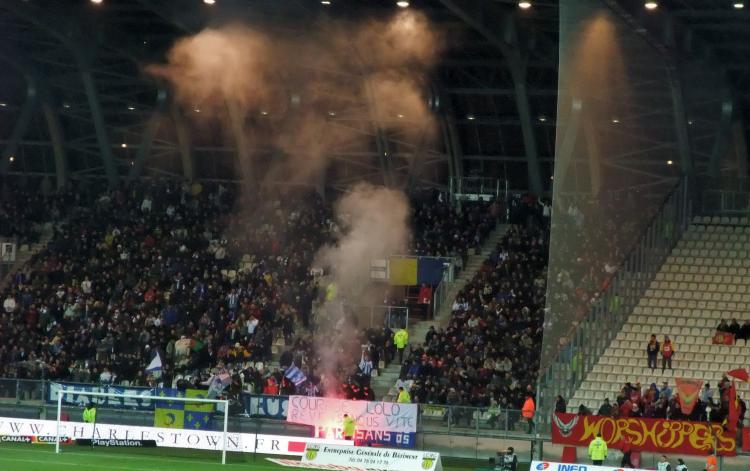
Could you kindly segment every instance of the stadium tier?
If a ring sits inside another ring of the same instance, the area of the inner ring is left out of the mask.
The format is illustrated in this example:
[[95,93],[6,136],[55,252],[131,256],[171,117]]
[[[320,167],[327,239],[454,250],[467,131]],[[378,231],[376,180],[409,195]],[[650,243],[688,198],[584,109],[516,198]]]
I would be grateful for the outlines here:
[[[747,318],[750,305],[750,259],[747,248],[750,237],[750,225],[742,224],[739,218],[716,219],[696,217],[660,270],[622,329],[601,357],[569,403],[571,408],[584,404],[591,410],[597,411],[605,398],[614,399],[626,381],[647,386],[654,383],[660,387],[665,380],[673,389],[675,378],[693,378],[703,380],[715,387],[728,371],[746,366],[750,360],[750,354],[744,340],[733,341],[728,345],[715,343],[717,328],[721,322],[738,318],[741,325]],[[673,341],[675,352],[671,369],[662,370],[662,353],[658,355],[654,370],[648,367],[646,350],[651,334],[662,344],[666,335]]]

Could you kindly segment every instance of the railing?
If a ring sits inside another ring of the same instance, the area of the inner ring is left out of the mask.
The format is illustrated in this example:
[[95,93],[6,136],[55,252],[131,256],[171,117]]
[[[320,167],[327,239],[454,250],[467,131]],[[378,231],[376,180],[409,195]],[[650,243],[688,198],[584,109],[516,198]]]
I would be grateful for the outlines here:
[[678,183],[667,196],[660,209],[643,232],[640,240],[625,258],[611,282],[609,288],[600,295],[601,301],[591,310],[587,316],[567,337],[568,341],[540,373],[537,400],[541,430],[548,430],[556,394],[571,399],[598,359],[604,352],[620,330],[689,224],[692,211],[687,179]]
[[359,327],[374,328],[386,326],[392,329],[408,328],[409,316],[409,308],[405,306],[385,305],[368,305],[352,304],[346,303],[343,307],[347,313],[353,314],[360,322],[364,321],[366,325],[362,325]]
[[[528,435],[528,423],[522,418],[520,410],[508,409],[490,409],[486,407],[472,407],[426,404],[419,404],[417,432],[432,435],[457,435],[473,437],[522,437]],[[49,399],[58,390],[49,386],[56,382],[45,380],[26,380],[0,377],[0,416],[10,409],[21,407],[25,408],[34,407],[36,411],[41,406],[40,415],[46,415],[51,418],[56,409],[55,401]],[[288,396],[272,396],[243,393],[245,416],[232,415],[232,421],[239,423],[262,419],[272,421],[286,421],[286,415]],[[127,416],[132,424],[149,425],[153,423],[153,403],[135,401],[129,406],[127,402],[116,406],[98,405],[98,417],[116,416],[120,422]],[[81,406],[77,400],[77,392],[85,396],[85,389],[97,391],[100,386],[95,384],[85,385],[77,383],[78,390],[71,389],[65,401],[66,407]],[[147,388],[124,387],[132,394],[138,394],[141,389],[147,393]],[[249,429],[248,423],[243,426],[238,424],[233,429]],[[120,387],[113,386],[114,391]]]
[[498,179],[483,177],[461,177],[459,178],[450,178],[450,201],[461,201],[466,200],[470,201],[498,199],[507,200],[508,192],[508,186],[507,181],[503,182]]
[[696,214],[702,215],[735,216],[750,216],[750,179],[746,178],[719,178],[715,179],[703,178],[699,181],[700,187],[698,193],[696,208]]

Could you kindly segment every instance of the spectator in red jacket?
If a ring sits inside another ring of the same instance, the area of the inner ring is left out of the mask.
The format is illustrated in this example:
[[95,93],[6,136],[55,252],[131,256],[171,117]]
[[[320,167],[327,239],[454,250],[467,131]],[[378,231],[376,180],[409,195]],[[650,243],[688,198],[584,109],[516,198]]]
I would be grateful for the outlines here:
[[668,336],[665,335],[663,343],[661,347],[662,361],[662,372],[663,374],[666,368],[672,370],[672,359],[675,352],[674,346]]

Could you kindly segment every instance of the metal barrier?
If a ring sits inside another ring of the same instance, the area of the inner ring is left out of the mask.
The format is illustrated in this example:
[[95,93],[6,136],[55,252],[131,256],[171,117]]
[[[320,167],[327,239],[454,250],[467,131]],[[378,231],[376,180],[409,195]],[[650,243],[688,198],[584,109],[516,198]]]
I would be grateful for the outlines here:
[[395,330],[403,328],[408,328],[409,316],[409,308],[404,306],[384,305],[372,305],[344,304],[344,308],[349,314],[353,314],[360,322],[364,321],[366,325],[361,325],[360,327],[376,328],[385,326],[386,325],[390,328]]
[[689,225],[692,211],[687,178],[683,179],[668,194],[660,209],[643,232],[641,239],[624,259],[607,290],[601,293],[600,302],[593,307],[585,319],[565,337],[566,341],[560,348],[554,359],[540,371],[537,398],[537,415],[540,419],[540,430],[547,431],[556,396],[561,395],[566,398],[571,398],[586,376],[620,330],[683,233]]
[[[417,432],[433,435],[457,435],[471,437],[518,437],[528,434],[528,424],[521,416],[521,410],[428,404],[419,404]],[[54,401],[47,401],[44,395],[49,384],[56,381],[40,380],[26,380],[7,378],[0,378],[0,404],[5,410],[9,407],[41,407],[48,417],[52,418],[56,408]],[[249,430],[253,420],[285,422],[286,401],[289,396],[273,396],[245,394],[245,408],[250,417],[233,416],[231,420],[237,424],[235,429]],[[111,415],[126,423],[137,425],[149,425],[153,423],[153,412],[134,407],[129,409],[121,407],[115,408],[99,404],[98,409],[102,417]],[[100,387],[96,383],[90,387]]]

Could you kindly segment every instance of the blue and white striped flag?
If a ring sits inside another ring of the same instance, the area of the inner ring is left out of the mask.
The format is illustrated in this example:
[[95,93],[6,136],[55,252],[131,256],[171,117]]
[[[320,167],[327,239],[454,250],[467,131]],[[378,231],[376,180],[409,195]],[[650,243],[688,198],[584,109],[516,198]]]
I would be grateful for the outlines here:
[[293,364],[285,371],[285,377],[297,386],[305,382],[307,378],[303,371],[301,370]]

